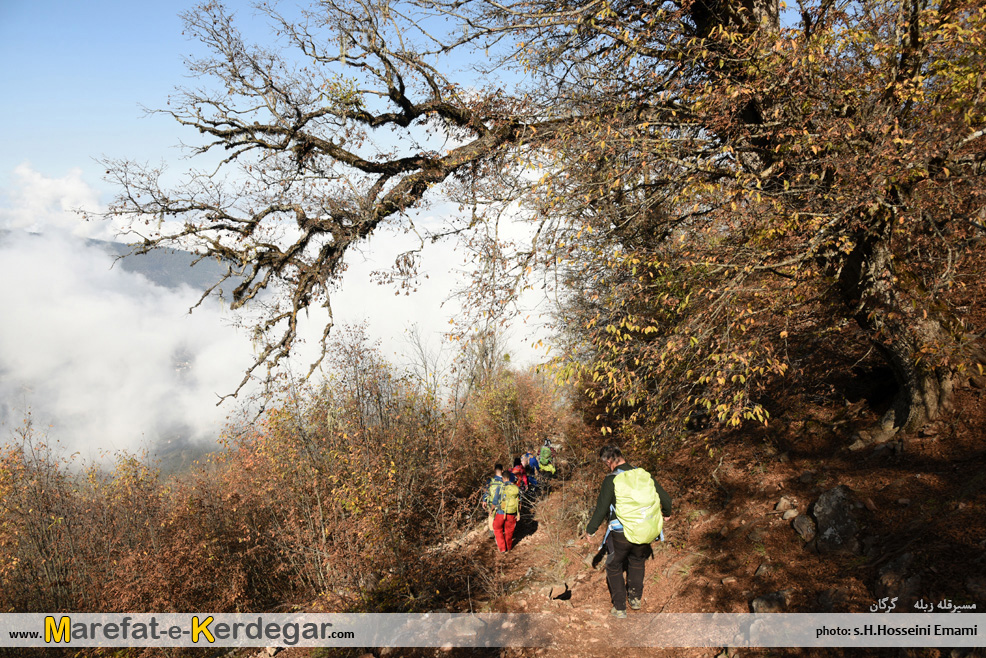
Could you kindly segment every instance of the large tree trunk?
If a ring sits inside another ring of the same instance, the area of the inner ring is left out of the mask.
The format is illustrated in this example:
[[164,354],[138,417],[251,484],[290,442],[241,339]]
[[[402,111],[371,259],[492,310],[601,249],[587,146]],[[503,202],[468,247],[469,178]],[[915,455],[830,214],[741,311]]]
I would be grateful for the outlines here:
[[864,444],[883,443],[901,432],[914,432],[951,408],[953,388],[953,370],[943,355],[954,351],[955,341],[944,327],[942,320],[926,313],[926,308],[918,310],[909,298],[908,291],[902,287],[901,277],[896,273],[887,235],[861,239],[842,267],[839,281],[844,300],[851,305],[855,319],[868,334],[893,371],[897,386],[892,404],[874,429],[859,434]]
[[777,30],[779,26],[779,0],[696,0],[691,6],[690,11],[698,37],[707,37],[715,27],[726,26],[739,29],[748,34],[758,29]]

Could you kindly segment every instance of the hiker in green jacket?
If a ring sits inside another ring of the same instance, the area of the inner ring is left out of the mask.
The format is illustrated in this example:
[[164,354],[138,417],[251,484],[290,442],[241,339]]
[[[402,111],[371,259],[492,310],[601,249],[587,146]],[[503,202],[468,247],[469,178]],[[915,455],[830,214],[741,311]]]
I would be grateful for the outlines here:
[[594,513],[586,527],[585,541],[592,542],[592,537],[604,520],[609,520],[603,543],[607,551],[606,573],[613,606],[611,614],[618,618],[626,618],[627,597],[631,609],[638,610],[641,606],[646,559],[652,555],[650,543],[661,535],[664,521],[670,517],[672,500],[660,484],[645,470],[633,467],[626,462],[619,447],[610,445],[600,449],[599,457],[610,472],[603,481]]

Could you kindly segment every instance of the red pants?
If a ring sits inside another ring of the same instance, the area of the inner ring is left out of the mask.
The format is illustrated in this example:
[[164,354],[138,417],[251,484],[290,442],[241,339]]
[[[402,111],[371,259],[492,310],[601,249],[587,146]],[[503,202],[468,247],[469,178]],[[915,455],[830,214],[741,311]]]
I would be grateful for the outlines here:
[[497,513],[494,518],[493,527],[497,545],[499,550],[503,552],[511,550],[513,543],[513,537],[516,524],[516,514],[501,514]]

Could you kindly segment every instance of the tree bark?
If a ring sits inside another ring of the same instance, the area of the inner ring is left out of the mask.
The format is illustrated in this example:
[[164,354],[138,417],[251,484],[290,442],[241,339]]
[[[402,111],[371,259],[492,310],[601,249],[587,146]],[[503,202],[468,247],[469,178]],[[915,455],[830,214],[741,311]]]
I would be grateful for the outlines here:
[[937,418],[941,412],[951,410],[953,387],[953,369],[941,355],[951,352],[956,343],[946,329],[943,320],[916,309],[909,296],[901,284],[902,278],[896,273],[888,236],[862,238],[848,257],[839,276],[839,283],[844,299],[853,309],[854,318],[865,331],[893,371],[897,388],[892,403],[875,428],[859,435],[865,444],[884,443],[901,432],[912,433]]

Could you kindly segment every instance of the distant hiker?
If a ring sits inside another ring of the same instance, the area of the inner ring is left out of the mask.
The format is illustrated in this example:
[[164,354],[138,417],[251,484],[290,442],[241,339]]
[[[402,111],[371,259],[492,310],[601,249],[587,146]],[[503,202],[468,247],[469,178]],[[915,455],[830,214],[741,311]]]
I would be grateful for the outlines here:
[[504,474],[502,465],[498,463],[494,468],[494,476],[489,483],[485,498],[488,507],[492,512],[492,527],[498,548],[501,553],[509,551],[513,545],[513,537],[520,508],[520,491],[517,485],[510,483],[508,479]]
[[554,464],[554,449],[551,445],[550,439],[545,439],[544,444],[540,449],[538,460],[540,472],[541,471],[552,476],[556,472],[556,468]]
[[611,445],[600,448],[599,457],[610,472],[603,481],[594,513],[586,527],[585,540],[591,542],[592,536],[605,519],[610,521],[603,542],[607,551],[606,572],[613,607],[610,613],[619,618],[626,618],[627,597],[631,609],[638,610],[641,606],[646,559],[652,555],[650,543],[660,536],[664,522],[671,514],[671,498],[655,479],[644,469],[633,467],[625,462],[620,448]]
[[517,457],[514,461],[514,464],[510,471],[515,477],[515,482],[519,487],[522,492],[526,491],[529,487],[528,476],[525,468],[521,462],[521,458]]
[[[511,471],[522,475],[518,475],[520,485],[527,498],[533,497],[537,492],[538,482],[537,478],[538,470],[538,462],[536,457],[528,450],[524,455],[515,459],[514,466]],[[520,467],[517,466],[519,461]]]
[[539,469],[539,464],[537,456],[529,449],[521,456],[521,462],[526,469],[529,475],[531,474],[536,475]]
[[496,512],[496,506],[493,501],[494,493],[499,491],[502,487],[505,481],[502,474],[502,464],[496,464],[494,468],[494,475],[486,484],[483,491],[482,500],[484,507],[488,512],[487,527],[490,538],[495,538],[494,524]]

